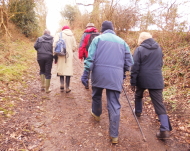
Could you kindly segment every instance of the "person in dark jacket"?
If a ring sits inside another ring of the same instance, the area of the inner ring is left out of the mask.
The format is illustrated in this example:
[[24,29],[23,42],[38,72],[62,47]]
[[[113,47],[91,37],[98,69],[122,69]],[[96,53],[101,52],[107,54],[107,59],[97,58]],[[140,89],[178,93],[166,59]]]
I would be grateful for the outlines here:
[[[98,31],[95,27],[93,23],[88,23],[86,26],[86,28],[82,36],[79,47],[79,58],[81,61],[82,63],[83,59],[85,60],[88,56],[88,52],[87,47],[90,36],[92,33],[98,33]],[[87,89],[89,89],[89,80],[88,80],[88,84],[84,87]],[[90,78],[90,73],[89,71],[88,79]]]
[[81,78],[82,83],[86,86],[88,83],[88,74],[91,70],[92,74],[91,73],[92,90],[92,107],[91,114],[96,121],[100,121],[100,116],[102,113],[102,95],[103,89],[106,89],[107,101],[107,106],[109,117],[109,133],[113,144],[114,143],[118,143],[118,137],[119,131],[118,133],[120,118],[120,110],[121,106],[119,100],[120,95],[122,88],[123,81],[125,72],[128,71],[130,66],[133,65],[133,59],[129,47],[124,40],[117,36],[114,31],[113,25],[111,21],[104,21],[102,24],[101,35],[94,38],[88,50],[89,51],[88,56],[84,62],[85,66],[83,67],[85,68],[83,74]]
[[51,90],[48,88],[50,87],[51,73],[53,58],[53,38],[50,34],[50,32],[47,28],[44,32],[44,35],[43,35],[37,39],[34,45],[34,47],[37,51],[37,60],[40,68],[41,84],[41,88],[42,92],[44,89],[46,93],[49,93]]
[[162,49],[161,48],[155,40],[153,39],[151,34],[147,32],[141,32],[138,41],[138,45],[139,45],[136,49],[133,56],[134,62],[134,64],[131,69],[131,82],[130,80],[132,92],[133,91],[135,91],[135,113],[137,117],[140,117],[142,112],[142,103],[143,93],[147,88],[148,90],[151,98],[155,111],[159,118],[160,122],[160,131],[156,134],[157,138],[162,139],[166,139],[170,136],[169,131],[171,131],[172,130],[169,119],[167,115],[165,107],[163,103],[163,98],[162,94],[164,86],[163,77],[162,75],[163,57]]

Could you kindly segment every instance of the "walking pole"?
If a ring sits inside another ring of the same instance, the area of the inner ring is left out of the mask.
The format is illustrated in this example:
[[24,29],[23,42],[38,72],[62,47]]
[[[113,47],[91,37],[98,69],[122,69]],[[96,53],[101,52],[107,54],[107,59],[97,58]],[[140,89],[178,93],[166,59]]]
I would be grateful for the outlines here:
[[136,116],[134,112],[133,111],[131,104],[127,96],[126,91],[125,91],[123,86],[122,86],[124,93],[127,99],[132,112],[138,125],[140,130],[143,137],[143,139],[146,143],[146,139],[140,125]]

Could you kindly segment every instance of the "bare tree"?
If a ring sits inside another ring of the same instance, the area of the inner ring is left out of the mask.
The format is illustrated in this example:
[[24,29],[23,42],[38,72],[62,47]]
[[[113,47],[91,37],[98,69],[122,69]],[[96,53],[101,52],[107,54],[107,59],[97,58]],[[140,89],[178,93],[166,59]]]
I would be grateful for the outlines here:
[[5,34],[11,36],[8,30],[8,22],[9,18],[7,10],[7,6],[6,5],[8,1],[4,0],[2,0],[0,3],[0,35],[3,36]]
[[47,7],[45,3],[45,0],[35,0],[35,4],[36,4],[34,9],[36,13],[36,16],[38,20],[39,28],[40,26],[40,31],[44,31],[42,30],[46,29],[46,23],[47,11]]

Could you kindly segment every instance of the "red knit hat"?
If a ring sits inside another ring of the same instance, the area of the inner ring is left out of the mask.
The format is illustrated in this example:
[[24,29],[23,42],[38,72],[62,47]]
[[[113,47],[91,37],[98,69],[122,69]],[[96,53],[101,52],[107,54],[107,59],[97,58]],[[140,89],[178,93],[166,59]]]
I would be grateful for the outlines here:
[[71,28],[68,26],[64,26],[63,25],[62,30],[69,29]]

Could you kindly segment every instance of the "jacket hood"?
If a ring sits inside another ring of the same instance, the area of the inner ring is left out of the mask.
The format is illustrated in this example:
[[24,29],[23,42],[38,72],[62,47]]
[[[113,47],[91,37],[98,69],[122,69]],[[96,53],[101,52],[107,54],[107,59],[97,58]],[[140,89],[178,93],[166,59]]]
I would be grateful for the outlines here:
[[98,32],[98,31],[95,27],[91,27],[84,30],[86,31],[83,31],[87,33],[94,32]]
[[66,29],[61,32],[65,34],[68,36],[72,36],[73,34],[71,30],[70,29]]
[[52,42],[53,38],[51,35],[45,34],[43,36],[39,37],[39,42],[47,41],[48,42]]
[[158,43],[152,38],[150,38],[145,40],[139,45],[149,49],[155,49],[159,47]]

